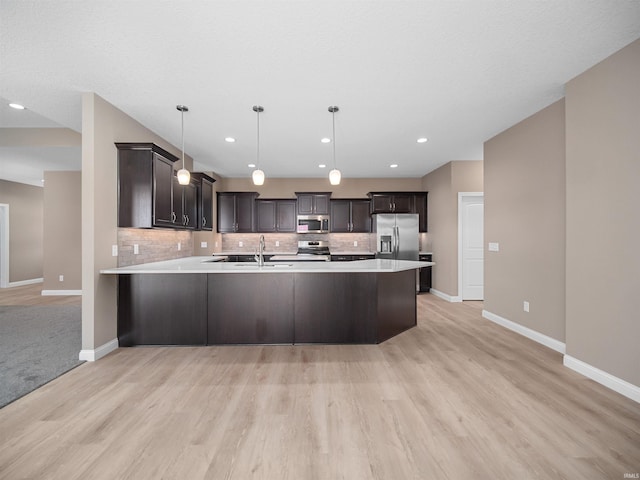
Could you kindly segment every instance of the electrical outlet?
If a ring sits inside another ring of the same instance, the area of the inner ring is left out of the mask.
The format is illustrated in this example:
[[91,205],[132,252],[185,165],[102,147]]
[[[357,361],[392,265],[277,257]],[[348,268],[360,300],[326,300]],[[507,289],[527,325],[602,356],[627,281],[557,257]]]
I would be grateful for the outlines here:
[[63,282],[64,280],[64,275],[59,275],[59,282]]
[[181,249],[181,242],[178,242],[177,246],[177,250],[180,251]]
[[134,255],[138,255],[139,253],[139,246],[138,244],[134,244],[133,247],[133,251]]
[[498,252],[499,250],[499,243],[495,242],[490,242],[488,245],[488,249],[489,251]]
[[278,247],[280,246],[280,242],[276,240],[275,242],[275,246]]
[[116,245],[112,245],[112,255],[113,257],[117,257],[118,255],[118,246]]
[[214,245],[217,249],[218,246],[218,243],[219,242],[215,241],[214,244]]
[[524,301],[523,304],[523,308],[524,312],[529,312],[529,308],[530,306],[528,301]]
[[353,244],[354,247],[357,247],[358,246],[358,242],[356,241],[354,241]]
[[206,241],[202,241],[200,246],[202,247],[200,248],[206,248],[208,247],[208,243]]
[[243,247],[243,242],[241,241],[239,241],[239,247]]

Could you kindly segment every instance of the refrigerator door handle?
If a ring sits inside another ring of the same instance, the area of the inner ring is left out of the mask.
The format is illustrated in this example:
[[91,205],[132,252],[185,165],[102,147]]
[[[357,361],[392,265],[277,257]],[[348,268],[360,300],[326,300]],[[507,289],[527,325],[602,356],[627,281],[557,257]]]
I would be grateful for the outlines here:
[[399,230],[398,226],[393,226],[394,232],[394,258],[397,259],[399,250]]

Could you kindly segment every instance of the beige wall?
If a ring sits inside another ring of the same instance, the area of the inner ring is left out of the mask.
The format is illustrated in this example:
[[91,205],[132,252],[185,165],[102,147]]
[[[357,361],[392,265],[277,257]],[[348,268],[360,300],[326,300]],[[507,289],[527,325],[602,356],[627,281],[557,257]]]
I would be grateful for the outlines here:
[[[82,290],[81,265],[82,260],[81,249],[81,171],[52,171],[44,173],[44,252],[43,267],[44,279],[43,290]],[[60,275],[64,277],[63,281],[58,280]]]
[[219,191],[247,191],[258,192],[261,198],[295,198],[295,192],[332,192],[332,198],[366,198],[368,191],[421,191],[421,179],[399,178],[380,179],[354,178],[343,178],[337,187],[330,184],[328,178],[267,178],[262,186],[254,186],[249,176],[245,178],[227,178],[220,181]]
[[640,234],[640,217],[637,204],[640,174],[640,45],[638,40],[569,82],[566,88],[567,181],[566,344],[567,354],[640,387],[640,326],[637,297],[640,286],[640,256],[637,251]]
[[43,278],[42,264],[43,260],[43,188],[2,180],[0,180],[0,204],[9,204],[9,283]]
[[452,161],[424,176],[421,181],[421,189],[428,191],[428,242],[433,253],[433,260],[436,264],[433,268],[432,283],[433,289],[452,297],[457,297],[458,293],[458,192],[483,192],[483,161]]
[[[83,288],[82,311],[82,350],[92,350],[117,338],[116,277],[111,275],[100,275],[99,270],[117,266],[117,257],[111,256],[111,247],[117,243],[117,150],[113,142],[153,142],[177,156],[180,151],[121,111],[93,93],[84,93],[83,97],[82,152],[82,282]],[[192,169],[192,159],[187,157],[185,162],[188,169]]]
[[[562,342],[565,338],[565,151],[565,100],[560,100],[484,143],[485,187],[485,310]],[[488,242],[499,242],[500,252],[488,252],[486,246]],[[530,302],[530,313],[524,312],[523,301]]]

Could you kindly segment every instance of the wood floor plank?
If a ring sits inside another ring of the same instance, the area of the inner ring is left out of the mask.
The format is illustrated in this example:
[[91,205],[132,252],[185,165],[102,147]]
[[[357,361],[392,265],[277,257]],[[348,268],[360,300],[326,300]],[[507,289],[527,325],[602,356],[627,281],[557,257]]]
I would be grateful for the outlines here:
[[0,410],[0,479],[254,479],[516,479],[615,479],[640,471],[640,405],[563,367],[561,355],[482,318],[482,302],[448,303],[430,295],[418,296],[418,326],[380,345],[229,346],[205,347],[151,347],[120,349],[97,362],[84,364]]

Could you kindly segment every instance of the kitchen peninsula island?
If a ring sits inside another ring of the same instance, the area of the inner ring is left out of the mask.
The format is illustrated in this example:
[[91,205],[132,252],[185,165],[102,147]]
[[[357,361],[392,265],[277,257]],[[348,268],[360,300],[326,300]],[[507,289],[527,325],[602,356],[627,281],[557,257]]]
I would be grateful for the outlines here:
[[435,264],[431,262],[374,259],[349,262],[310,262],[253,264],[221,262],[215,257],[189,257],[181,259],[103,270],[101,274],[118,275],[118,338],[120,346],[149,345],[288,344],[311,343],[372,344],[379,343],[416,325],[416,269]]

